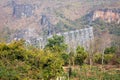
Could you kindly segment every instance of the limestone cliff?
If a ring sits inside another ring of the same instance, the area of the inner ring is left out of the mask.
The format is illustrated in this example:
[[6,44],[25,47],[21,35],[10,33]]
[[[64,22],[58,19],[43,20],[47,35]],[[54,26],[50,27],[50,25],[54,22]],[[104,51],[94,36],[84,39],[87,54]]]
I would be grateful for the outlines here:
[[[120,22],[119,18],[120,20],[119,9],[117,13],[117,11],[112,10],[114,6],[116,8],[120,8],[119,4],[117,5],[113,5],[120,2],[120,0],[0,0],[0,37],[3,37],[10,34],[7,32],[3,34],[3,32],[7,31],[8,28],[13,36],[17,34],[16,33],[20,32],[20,34],[18,34],[18,37],[25,34],[26,33],[31,33],[35,32],[37,34],[33,34],[42,36],[41,35],[53,33],[64,32],[70,30],[74,30],[82,28],[84,28],[84,27],[81,21],[78,20],[83,16],[91,11],[96,9],[89,19],[85,19],[88,20],[93,21],[99,18],[100,18],[107,21],[108,22],[117,21],[118,23]],[[100,7],[99,9],[107,7],[112,7],[112,9],[104,11],[105,10],[98,10],[98,9],[99,5]],[[85,25],[87,24],[87,26],[89,22],[88,21]],[[30,31],[33,30],[33,32]],[[30,34],[31,35],[32,37],[32,34]],[[3,29],[4,28],[6,29]]]
[[98,9],[100,10],[95,10],[93,13],[92,20],[95,21],[97,19],[101,19],[105,21],[105,22],[109,22],[109,23],[113,22],[120,23],[120,9]]

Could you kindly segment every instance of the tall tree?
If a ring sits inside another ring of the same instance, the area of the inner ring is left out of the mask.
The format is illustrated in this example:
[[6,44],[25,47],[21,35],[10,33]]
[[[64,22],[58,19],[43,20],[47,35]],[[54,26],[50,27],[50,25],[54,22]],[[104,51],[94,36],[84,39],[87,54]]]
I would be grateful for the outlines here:
[[64,54],[65,50],[66,52],[67,46],[64,42],[64,38],[65,37],[61,36],[54,35],[53,37],[48,39],[48,42],[45,48],[48,49],[49,49],[54,52],[63,52]]

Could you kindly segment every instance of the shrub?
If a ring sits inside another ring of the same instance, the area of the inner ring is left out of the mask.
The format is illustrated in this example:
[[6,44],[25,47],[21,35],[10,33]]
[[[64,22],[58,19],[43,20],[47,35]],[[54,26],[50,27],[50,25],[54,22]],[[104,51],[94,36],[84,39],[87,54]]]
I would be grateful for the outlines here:
[[107,64],[111,61],[114,55],[112,54],[105,54],[104,57],[104,63]]
[[[114,54],[104,54],[104,63],[107,64],[113,59]],[[102,54],[96,54],[94,57],[94,62],[100,64],[102,63]]]
[[116,49],[115,47],[109,47],[111,48],[106,48],[104,52],[106,54],[108,54],[115,53]]
[[78,46],[76,50],[75,63],[79,65],[81,65],[85,62],[84,61],[87,57],[87,53],[84,49],[83,47]]
[[63,72],[63,67],[62,67],[64,62],[60,55],[59,55],[54,52],[55,53],[48,51],[40,50],[36,48],[32,49],[26,48],[22,42],[20,41],[16,41],[8,44],[6,43],[4,44],[0,43],[0,79],[3,80],[24,80],[28,79],[29,80],[40,80],[45,79],[43,80],[48,80],[58,77],[56,76],[61,76]]
[[101,64],[102,60],[102,54],[98,53],[96,54],[95,54],[94,58],[94,62],[100,64]]
[[63,60],[64,60],[64,65],[68,65],[69,63],[69,55],[65,53],[64,53],[61,55]]
[[112,61],[113,63],[111,64],[117,65],[118,64],[119,66],[120,62],[120,58],[119,55],[115,55]]
[[71,77],[75,78],[75,76],[76,78],[78,74],[77,71],[75,71],[75,70],[71,72]]
[[103,75],[103,79],[101,80],[119,80],[120,78],[120,74],[115,74],[117,73],[113,74],[109,74],[108,72],[105,72]]
[[120,63],[120,58],[117,58],[116,61],[119,65]]

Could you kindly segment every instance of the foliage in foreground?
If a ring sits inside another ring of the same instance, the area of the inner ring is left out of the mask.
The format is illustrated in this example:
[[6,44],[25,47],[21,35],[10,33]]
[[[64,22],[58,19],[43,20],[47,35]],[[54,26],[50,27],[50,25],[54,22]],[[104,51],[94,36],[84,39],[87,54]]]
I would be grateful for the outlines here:
[[78,46],[76,50],[76,54],[75,59],[76,64],[81,65],[83,64],[85,59],[86,59],[88,54],[87,53],[84,49],[83,47]]
[[120,78],[120,71],[118,70],[113,69],[107,70],[101,69],[101,68],[96,66],[92,66],[91,69],[89,65],[82,65],[82,66],[75,68],[72,72],[72,76],[71,74],[70,80],[119,80]]
[[[120,73],[114,72],[112,73],[114,74],[109,74],[110,72],[108,71],[104,72],[100,70],[98,69],[100,68],[95,68],[91,69],[87,67],[89,66],[84,66],[85,63],[84,62],[87,58],[89,52],[85,52],[87,51],[82,47],[78,46],[75,53],[71,51],[68,55],[67,50],[67,46],[64,42],[64,41],[63,37],[59,36],[53,36],[53,38],[51,38],[48,40],[48,44],[46,45],[45,49],[41,50],[37,48],[31,47],[26,47],[23,40],[18,41],[14,41],[8,44],[6,43],[0,43],[0,79],[3,80],[44,80],[48,80],[52,79],[54,80],[58,77],[64,76],[65,78],[63,79],[67,79],[69,77],[73,80],[76,78],[79,80],[113,80],[113,79],[117,80],[119,79],[119,75]],[[107,48],[105,52],[104,59],[104,63],[108,64],[114,58],[115,54],[112,53],[115,51],[114,48]],[[99,63],[101,64],[102,59],[102,55],[100,54],[95,54],[94,57],[95,63]],[[69,65],[69,68],[67,72],[65,69],[63,71],[63,66],[64,66],[68,67],[68,65]],[[70,69],[70,66],[75,66],[79,66],[78,68],[74,68],[74,69],[71,67]],[[120,63],[119,58],[117,58],[118,65]],[[75,65],[74,64],[75,62]],[[74,65],[71,65],[72,64]]]
[[56,77],[61,75],[63,72],[63,67],[62,69],[63,61],[61,57],[50,51],[45,51],[33,48],[31,49],[25,47],[24,45],[24,41],[15,41],[13,42],[8,44],[4,43],[0,43],[0,79],[5,80],[38,80],[42,79],[47,80],[56,78]]

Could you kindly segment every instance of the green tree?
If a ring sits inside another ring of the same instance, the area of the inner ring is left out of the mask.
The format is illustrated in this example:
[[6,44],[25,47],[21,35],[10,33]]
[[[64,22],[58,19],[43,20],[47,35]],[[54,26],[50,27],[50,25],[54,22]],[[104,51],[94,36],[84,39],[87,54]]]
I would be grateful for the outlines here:
[[8,44],[6,43],[0,43],[0,79],[3,80],[42,80],[42,79],[46,80],[55,79],[57,77],[62,75],[63,71],[63,67],[62,67],[64,63],[63,59],[59,56],[61,55],[56,54],[56,52],[52,52],[48,50],[40,50],[37,48],[28,48],[24,45],[24,41],[20,40],[21,41],[14,41]]
[[108,47],[110,48],[106,48],[104,52],[105,54],[109,54],[114,53],[116,52],[116,48],[114,47]]
[[[114,56],[114,54],[106,54],[104,55],[104,59],[103,63],[106,64],[110,63]],[[98,53],[94,55],[94,62],[100,64],[102,64],[102,54],[100,53]]]
[[62,75],[63,71],[63,67],[62,67],[64,63],[63,59],[58,55],[55,53],[48,51],[44,51],[38,54],[40,55],[36,57],[38,58],[34,61],[37,63],[37,66],[39,62],[39,68],[40,68],[42,72],[41,75],[43,79],[47,80],[54,79],[59,76]]
[[64,37],[62,36],[54,35],[53,37],[48,39],[48,42],[45,48],[45,50],[47,50],[48,52],[48,50],[52,53],[57,53],[53,55],[59,56],[59,58],[62,58],[64,62],[64,65],[68,64],[68,61],[67,60],[69,59],[69,55],[66,53],[67,47],[67,46],[64,41]]
[[61,36],[54,35],[53,37],[48,39],[48,42],[45,48],[48,49],[49,49],[54,52],[57,52],[62,53],[60,52],[64,53],[66,51],[67,47],[67,46],[64,42],[64,38],[65,37]]
[[83,64],[85,59],[86,59],[88,54],[87,53],[83,47],[78,46],[76,50],[75,63],[79,65],[82,65]]
[[63,60],[64,60],[64,64],[65,66],[69,64],[69,54],[65,53],[64,53],[61,55]]

